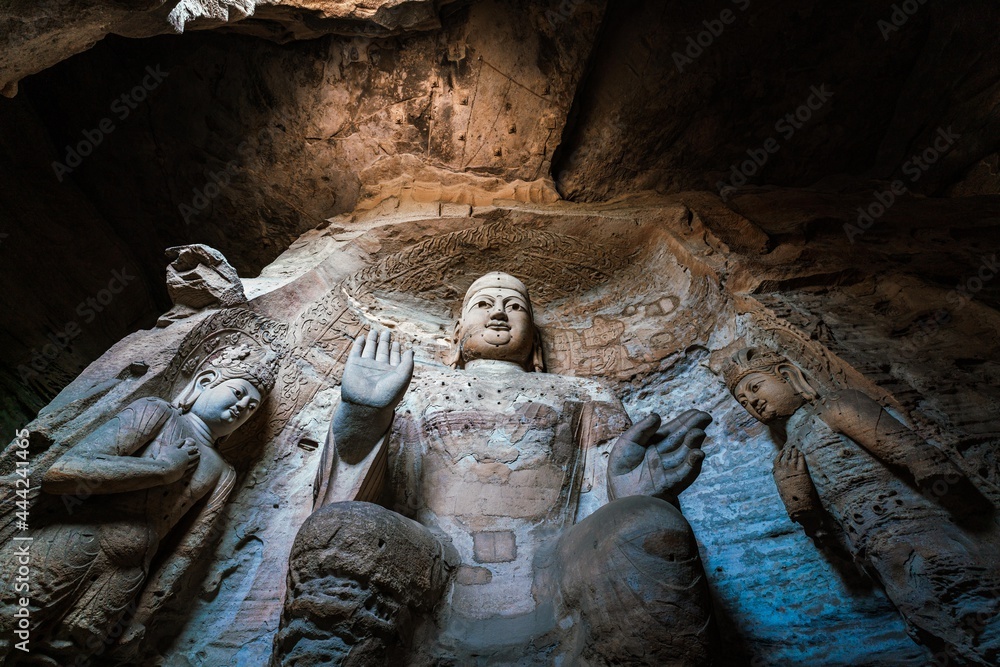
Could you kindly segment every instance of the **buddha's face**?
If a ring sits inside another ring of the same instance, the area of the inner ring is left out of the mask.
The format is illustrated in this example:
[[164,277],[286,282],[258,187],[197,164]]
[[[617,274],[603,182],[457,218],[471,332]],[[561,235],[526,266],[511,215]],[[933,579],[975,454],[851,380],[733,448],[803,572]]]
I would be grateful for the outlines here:
[[734,397],[750,414],[763,423],[767,424],[777,419],[788,418],[805,403],[804,398],[782,376],[775,374],[758,372],[749,374],[738,382],[733,392]]
[[524,296],[516,290],[500,287],[488,287],[478,291],[467,301],[458,330],[458,338],[463,360],[487,359],[509,361],[524,365],[531,354],[534,340],[534,327],[527,302]]
[[261,401],[260,393],[251,383],[244,379],[229,379],[217,385],[204,389],[191,407],[191,413],[199,417],[209,428],[216,438],[231,434],[251,417]]

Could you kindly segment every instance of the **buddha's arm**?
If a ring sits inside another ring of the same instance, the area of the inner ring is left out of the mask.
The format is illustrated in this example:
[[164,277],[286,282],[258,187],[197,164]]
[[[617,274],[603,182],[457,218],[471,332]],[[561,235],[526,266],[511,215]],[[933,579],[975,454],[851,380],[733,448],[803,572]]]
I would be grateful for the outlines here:
[[413,351],[401,352],[398,341],[392,342],[390,332],[384,331],[380,334],[373,329],[365,336],[358,336],[346,361],[341,381],[341,400],[336,408],[326,440],[315,484],[314,509],[339,500],[368,500],[380,490],[379,471],[384,471],[386,453],[384,443],[392,423],[396,407],[402,399],[413,373]]
[[235,485],[236,474],[232,466],[226,465],[219,479],[176,547],[147,581],[136,607],[130,626],[123,634],[119,643],[125,646],[140,642],[152,617],[170,598],[178,593],[178,584],[192,565],[212,543],[217,535],[220,517]]
[[342,399],[336,410],[327,437],[328,446],[334,446],[340,459],[346,463],[354,465],[363,461],[387,432],[392,422],[395,406],[377,408],[355,404]]
[[131,491],[162,485],[179,476],[175,472],[182,474],[184,469],[165,461],[131,456],[154,438],[169,416],[169,410],[165,403],[147,401],[143,399],[132,404],[67,451],[47,470],[42,479],[42,490],[55,494],[69,494],[83,492],[90,494],[104,494]]
[[337,416],[345,406],[342,401],[338,408],[324,444],[314,486],[314,510],[334,502],[353,500],[376,502],[381,493],[385,478],[387,465],[387,447],[386,443],[393,421],[393,412],[388,413],[388,421],[384,426],[380,423],[372,426],[366,434],[354,434],[349,430],[337,429]]

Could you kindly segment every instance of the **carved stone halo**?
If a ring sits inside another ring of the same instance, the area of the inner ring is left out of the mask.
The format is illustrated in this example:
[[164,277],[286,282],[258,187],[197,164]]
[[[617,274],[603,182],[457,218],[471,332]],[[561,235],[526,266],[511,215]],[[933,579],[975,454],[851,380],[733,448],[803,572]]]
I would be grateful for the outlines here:
[[366,312],[392,311],[395,303],[407,303],[411,312],[414,300],[422,302],[422,309],[443,321],[457,319],[463,297],[474,280],[487,273],[498,271],[514,274],[528,286],[536,312],[542,311],[544,306],[561,299],[585,292],[608,282],[624,261],[581,238],[497,221],[489,221],[477,226],[432,237],[406,250],[380,258],[376,263],[348,278],[343,285],[344,292]]

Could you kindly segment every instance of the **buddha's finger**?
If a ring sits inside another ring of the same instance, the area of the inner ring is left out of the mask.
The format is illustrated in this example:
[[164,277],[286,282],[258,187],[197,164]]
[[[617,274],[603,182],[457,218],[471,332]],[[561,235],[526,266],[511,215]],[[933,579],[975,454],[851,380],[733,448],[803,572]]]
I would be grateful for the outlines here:
[[671,471],[670,477],[675,480],[672,486],[672,490],[675,494],[679,493],[691,485],[701,472],[702,466],[705,456],[704,452],[699,449],[692,449],[688,451],[683,464]]
[[660,460],[662,467],[666,470],[670,470],[678,467],[682,465],[686,459],[690,451],[699,449],[706,436],[705,432],[700,429],[692,429],[683,435],[680,446],[671,451],[660,455]]
[[375,357],[377,349],[378,337],[378,332],[373,328],[369,330],[362,354],[362,358],[373,360]]
[[365,336],[359,333],[354,339],[349,355],[352,358],[361,358],[365,343]]
[[385,363],[389,363],[391,342],[391,332],[387,329],[383,329],[379,335],[379,339],[376,358],[376,361]]

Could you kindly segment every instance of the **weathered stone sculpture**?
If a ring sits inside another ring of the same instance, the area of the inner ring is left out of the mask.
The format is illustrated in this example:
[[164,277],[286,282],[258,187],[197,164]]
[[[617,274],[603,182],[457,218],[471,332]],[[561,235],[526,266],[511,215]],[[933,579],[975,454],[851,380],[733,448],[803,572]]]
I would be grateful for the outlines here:
[[[493,273],[476,280],[468,291],[455,334],[454,370],[421,369],[404,401],[413,366],[412,352],[402,352],[387,332],[358,337],[344,371],[341,400],[332,423],[317,492],[317,509],[301,528],[292,550],[283,626],[276,639],[274,665],[477,664],[706,664],[711,604],[692,531],[676,506],[676,497],[700,472],[706,413],[692,410],[663,426],[654,414],[621,433],[629,421],[619,401],[602,385],[592,380],[541,373],[543,359],[526,287],[510,275]],[[394,510],[358,500],[380,501]],[[403,402],[393,424],[393,409]]]
[[734,397],[751,415],[763,423],[786,427],[788,437],[774,463],[774,480],[790,517],[822,544],[830,524],[858,562],[883,585],[914,639],[939,652],[937,664],[996,665],[1000,659],[1000,569],[983,541],[974,538],[972,525],[992,512],[969,479],[944,454],[887,413],[875,400],[855,390],[820,396],[797,366],[775,353],[746,348],[737,353],[725,371],[726,382]]
[[[141,640],[151,618],[210,539],[212,528],[234,486],[235,472],[214,447],[247,421],[274,385],[273,362],[262,349],[245,344],[220,348],[203,361],[188,384],[172,404],[155,397],[138,399],[63,453],[41,478],[43,492],[62,495],[66,514],[31,534],[30,645],[31,659],[53,665],[72,665],[97,653],[114,652],[126,659]],[[2,600],[0,659],[15,654],[12,643],[15,601]],[[13,581],[18,562],[8,550],[0,557],[6,581]],[[162,553],[161,545],[170,542],[169,553]],[[151,569],[156,555],[158,567]]]
[[157,326],[165,327],[176,321],[187,318],[205,308],[228,308],[242,305],[247,301],[241,281],[235,269],[217,249],[201,244],[193,244],[168,248],[165,252],[167,258],[171,261],[167,268],[167,291],[173,303],[173,308],[158,319]]

